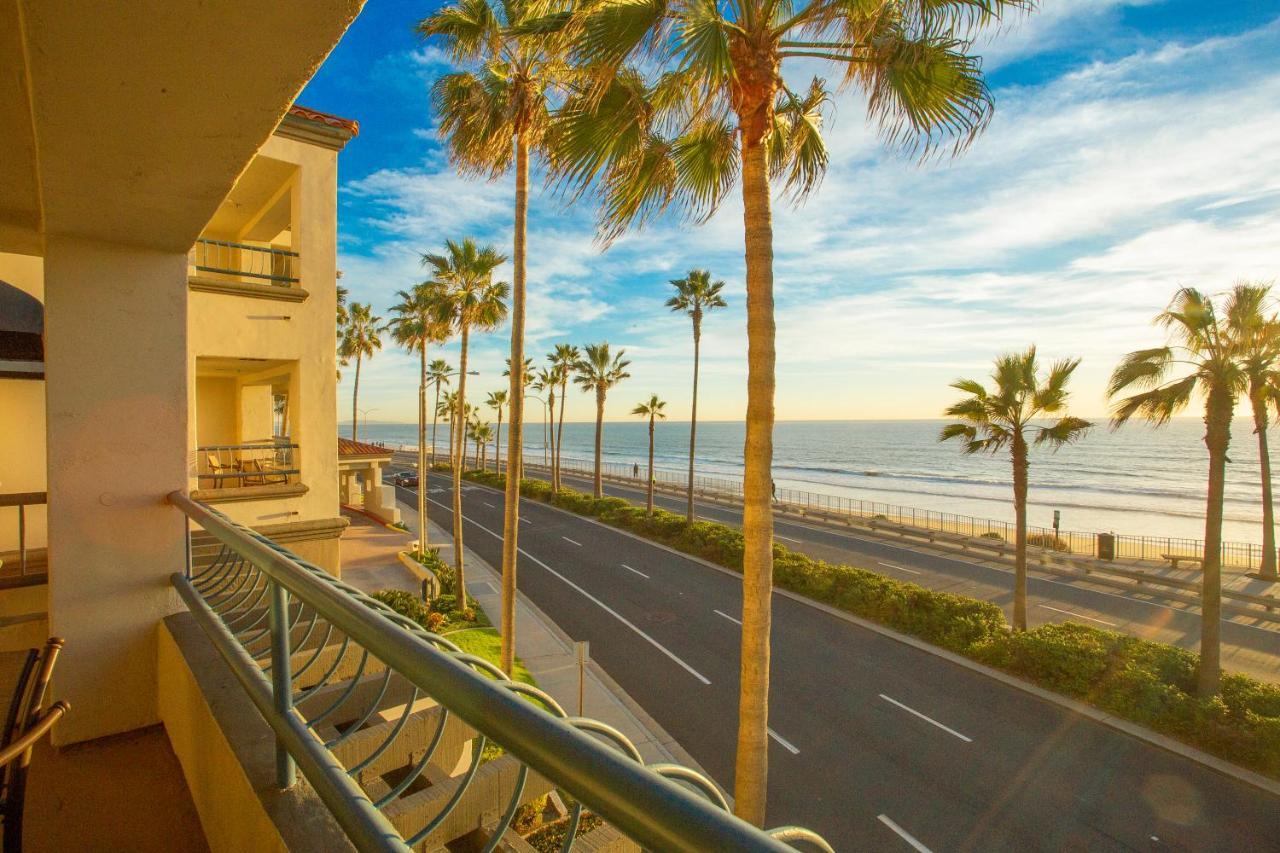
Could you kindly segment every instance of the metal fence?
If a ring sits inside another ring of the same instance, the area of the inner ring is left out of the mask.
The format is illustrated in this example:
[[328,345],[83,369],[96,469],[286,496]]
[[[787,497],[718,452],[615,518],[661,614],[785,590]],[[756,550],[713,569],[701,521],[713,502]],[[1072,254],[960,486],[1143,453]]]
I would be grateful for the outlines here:
[[613,727],[588,718],[569,716],[550,696],[535,687],[511,680],[490,662],[469,653],[209,507],[175,491],[168,500],[184,513],[184,531],[193,520],[213,543],[207,553],[197,553],[187,571],[173,574],[171,581],[276,735],[277,784],[290,788],[299,768],[357,847],[363,850],[435,849],[481,827],[487,850],[499,849],[523,806],[556,788],[569,795],[572,805],[563,820],[565,851],[600,828],[626,835],[649,850],[790,850],[789,842],[830,851],[818,835],[792,826],[764,832],[732,816],[716,786],[693,770],[669,764],[644,765],[634,745]]
[[278,286],[291,286],[299,282],[297,265],[299,256],[297,252],[262,245],[207,239],[197,239],[189,255],[189,262],[197,271],[265,281]]
[[276,441],[264,441],[241,444],[227,445],[204,445],[197,448],[197,482],[201,488],[234,488],[252,486],[293,484],[297,482],[301,472],[297,466],[298,444]]
[[17,568],[16,579],[21,580],[27,578],[29,572],[35,574],[44,573],[46,566],[45,548],[39,548],[36,554],[28,545],[29,508],[38,507],[42,508],[47,506],[47,492],[0,493],[0,508],[15,508],[16,551],[12,555],[0,553],[0,568],[4,569],[3,581],[14,578],[13,567]]

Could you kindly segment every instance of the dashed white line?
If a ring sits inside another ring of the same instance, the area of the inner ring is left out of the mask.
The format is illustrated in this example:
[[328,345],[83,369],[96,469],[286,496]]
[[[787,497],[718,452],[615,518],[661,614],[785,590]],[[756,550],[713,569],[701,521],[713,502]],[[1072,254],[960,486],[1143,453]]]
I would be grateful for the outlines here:
[[734,623],[740,626],[743,624],[740,620],[722,611],[715,609],[713,612]]
[[487,502],[483,502],[486,507],[492,508],[496,508],[494,504]]
[[581,547],[581,543],[578,542],[565,536],[560,536],[564,541],[568,542],[574,546]]
[[1037,606],[1067,615],[1092,621],[1112,627],[1116,627],[1116,623],[1110,622],[1071,611],[1062,609],[1044,604],[1038,604]]
[[910,707],[884,694],[879,694],[880,698],[904,710],[967,743],[971,743],[972,739]]
[[877,819],[882,823],[889,828],[915,850],[919,853],[933,853],[930,849],[916,839],[886,815],[881,813]]
[[878,561],[879,565],[892,569],[918,575],[922,574],[922,571],[911,569],[882,561]]
[[523,518],[523,517],[518,520],[522,523],[528,524],[532,524],[535,523],[526,518]]
[[626,564],[620,564],[622,568],[634,573],[646,579],[650,579],[650,576],[640,571],[633,568]]
[[[688,672],[705,685],[710,685],[711,681],[704,676],[637,626],[599,599],[565,576],[522,548],[517,548],[520,554],[561,580],[613,616]],[[500,534],[495,532],[469,518],[463,518],[472,523],[477,528],[500,540],[504,537]],[[438,501],[432,501],[443,507]]]
[[775,538],[798,543],[802,541],[802,540],[795,538],[776,533],[774,533]]
[[799,754],[799,749],[788,741],[776,733],[772,728],[767,728],[768,735],[776,742],[794,755]]

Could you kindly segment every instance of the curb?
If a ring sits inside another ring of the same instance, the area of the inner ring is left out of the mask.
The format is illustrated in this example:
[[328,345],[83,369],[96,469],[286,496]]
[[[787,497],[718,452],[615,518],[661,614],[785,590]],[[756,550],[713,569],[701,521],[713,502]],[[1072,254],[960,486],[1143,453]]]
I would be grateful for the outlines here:
[[[1280,797],[1280,782],[1224,760],[1175,739],[1113,715],[1075,699],[1054,692],[962,656],[825,604],[774,586],[774,592],[900,643],[940,658],[1125,734],[1275,796]],[[535,499],[521,498],[629,537],[739,580],[743,575],[704,559],[678,550],[634,533]],[[484,483],[472,484],[493,490]]]

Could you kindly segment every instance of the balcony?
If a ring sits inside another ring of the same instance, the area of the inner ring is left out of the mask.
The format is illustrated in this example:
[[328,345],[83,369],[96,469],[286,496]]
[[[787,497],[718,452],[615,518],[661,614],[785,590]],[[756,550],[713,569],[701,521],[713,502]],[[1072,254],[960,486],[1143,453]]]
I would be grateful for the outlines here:
[[300,257],[298,252],[273,245],[200,238],[190,251],[188,259],[190,289],[199,291],[292,301],[304,301],[309,294],[300,287]]
[[196,472],[197,488],[195,493],[201,501],[218,502],[296,496],[306,492],[306,487],[301,483],[298,462],[299,444],[281,441],[264,441],[239,444],[220,444],[202,445],[197,448]]

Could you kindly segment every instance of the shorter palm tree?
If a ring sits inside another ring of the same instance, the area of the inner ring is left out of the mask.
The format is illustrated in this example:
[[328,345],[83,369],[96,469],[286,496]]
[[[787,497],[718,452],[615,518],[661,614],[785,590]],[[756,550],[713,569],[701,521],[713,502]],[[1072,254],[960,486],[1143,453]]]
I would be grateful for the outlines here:
[[550,365],[558,377],[560,405],[558,415],[558,424],[553,435],[552,487],[555,492],[561,491],[561,466],[563,431],[568,382],[582,355],[577,347],[569,344],[557,344],[553,352],[547,356]]
[[1067,384],[1080,359],[1064,359],[1053,364],[1044,378],[1040,376],[1035,346],[1023,352],[997,357],[991,377],[995,386],[990,392],[977,380],[959,379],[950,386],[969,395],[946,409],[945,414],[961,420],[943,427],[938,440],[961,439],[964,454],[995,453],[1008,448],[1012,461],[1016,528],[1013,627],[1020,632],[1027,629],[1026,589],[1027,585],[1027,538],[1028,436],[1034,446],[1046,445],[1055,450],[1082,438],[1092,424],[1082,419],[1063,414],[1049,425],[1032,421],[1065,412],[1068,397]]
[[428,364],[428,381],[435,386],[435,401],[432,428],[432,444],[429,464],[433,469],[436,462],[436,447],[438,418],[442,413],[440,404],[441,386],[450,384],[450,377],[452,373],[452,367],[443,359],[437,359]]
[[594,495],[597,499],[603,496],[602,481],[602,446],[604,410],[608,390],[630,376],[626,369],[630,362],[622,357],[626,350],[620,350],[613,354],[607,341],[596,344],[585,345],[583,357],[575,365],[574,381],[585,391],[596,393],[596,423],[594,457]]
[[486,405],[495,410],[497,422],[494,435],[495,447],[495,473],[500,468],[500,446],[504,407],[508,401],[508,390],[499,390],[490,393],[486,401]]
[[655,423],[656,419],[666,419],[664,411],[666,403],[653,393],[648,400],[636,405],[631,414],[648,418],[648,474],[646,507],[648,515],[652,516],[654,507],[654,455]]
[[380,334],[382,327],[382,318],[373,314],[371,305],[364,303],[352,303],[348,310],[348,321],[344,331],[339,353],[345,359],[355,358],[355,370],[352,405],[353,416],[352,429],[352,441],[358,440],[358,396],[362,362],[372,357],[383,346]]

